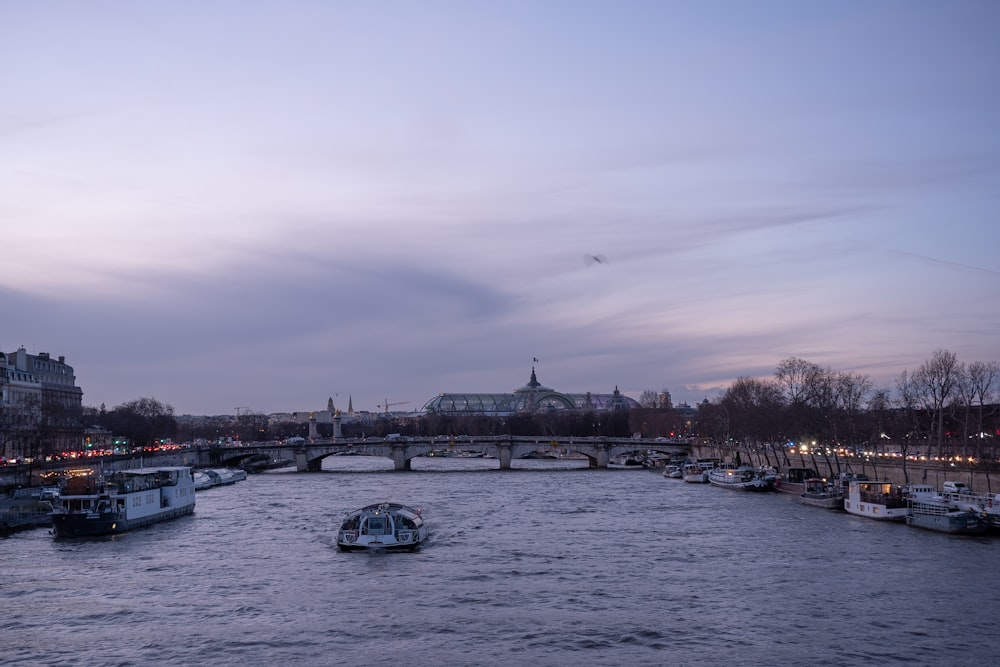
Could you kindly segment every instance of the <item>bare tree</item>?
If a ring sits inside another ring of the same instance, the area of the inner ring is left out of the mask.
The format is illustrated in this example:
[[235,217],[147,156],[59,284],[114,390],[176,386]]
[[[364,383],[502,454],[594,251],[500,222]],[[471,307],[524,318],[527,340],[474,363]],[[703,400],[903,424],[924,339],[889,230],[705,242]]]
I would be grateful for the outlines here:
[[949,400],[953,395],[964,372],[964,365],[960,363],[954,353],[938,348],[929,359],[910,375],[910,381],[918,399],[931,417],[932,423],[932,430],[936,432],[936,442],[939,454],[943,452],[944,440],[944,410]]
[[822,425],[816,421],[823,413],[816,414],[816,407],[824,401],[824,370],[818,365],[795,356],[780,361],[775,371],[775,380],[787,403],[785,425],[789,433],[798,439],[819,435],[818,430],[822,430]]
[[720,399],[720,406],[727,417],[731,433],[744,444],[755,447],[763,443],[769,443],[773,446],[781,437],[780,418],[783,406],[781,389],[772,381],[740,376],[726,391]]
[[639,405],[644,408],[656,408],[660,407],[659,394],[653,390],[647,389],[642,391],[638,400]]
[[834,383],[834,390],[836,403],[843,416],[844,428],[852,444],[856,444],[859,429],[858,422],[861,416],[866,398],[872,391],[873,383],[868,374],[841,372],[835,374]]
[[981,362],[976,361],[969,364],[966,375],[967,381],[977,407],[976,452],[977,459],[982,459],[982,445],[984,429],[984,415],[985,405],[992,404],[995,399],[995,388],[1000,379],[1000,365],[997,361]]
[[717,401],[710,403],[706,402],[699,407],[697,415],[697,429],[700,434],[708,437],[716,444],[725,444],[729,442],[731,435],[731,427],[728,412],[718,399]]
[[806,379],[805,405],[801,407],[806,420],[803,425],[809,429],[810,434],[802,433],[800,437],[808,435],[823,442],[833,442],[838,439],[837,416],[836,374],[829,368],[824,370],[816,366]]
[[[908,445],[908,440],[901,435],[897,425],[901,412],[893,409],[890,390],[886,388],[880,388],[871,391],[867,404],[867,410],[865,414],[865,427],[867,435],[865,439],[868,443],[891,443],[902,454],[904,478],[908,479],[906,468],[906,457]],[[853,448],[855,456],[861,441],[860,437]]]
[[126,436],[134,446],[142,447],[150,445],[158,438],[167,437],[174,437],[178,429],[173,407],[154,398],[139,398],[115,407],[105,418],[105,427],[119,435]]
[[880,438],[886,436],[889,430],[887,423],[889,414],[892,406],[890,390],[883,387],[872,391],[867,403],[867,411],[869,431],[868,439]]
[[776,368],[775,377],[785,396],[790,404],[805,403],[808,398],[810,384],[822,370],[817,364],[795,357],[790,357],[780,362]]
[[[900,450],[905,481],[909,483],[907,464],[909,450],[915,439],[922,436],[918,414],[918,398],[914,383],[907,372],[903,370],[896,382],[898,410],[886,412],[886,420],[883,424],[886,433]],[[880,433],[879,438],[885,437]]]
[[964,457],[968,457],[973,403],[975,399],[975,392],[968,372],[963,365],[957,378],[953,395],[952,404],[956,412],[960,413],[961,431],[961,453]]

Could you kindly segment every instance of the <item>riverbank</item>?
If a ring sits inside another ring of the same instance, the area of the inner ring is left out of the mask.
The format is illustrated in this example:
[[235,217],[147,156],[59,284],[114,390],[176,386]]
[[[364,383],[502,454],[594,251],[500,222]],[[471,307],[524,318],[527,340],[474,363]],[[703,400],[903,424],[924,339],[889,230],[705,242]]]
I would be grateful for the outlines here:
[[842,472],[862,474],[872,479],[889,481],[894,484],[923,483],[941,489],[945,481],[963,481],[975,493],[1000,493],[1000,471],[974,469],[951,462],[921,461],[905,461],[894,458],[806,454],[760,449],[724,447],[702,444],[692,447],[692,456],[699,458],[716,458],[726,461],[739,461],[757,466],[775,466],[779,471],[791,468],[811,468],[824,477],[833,477]]

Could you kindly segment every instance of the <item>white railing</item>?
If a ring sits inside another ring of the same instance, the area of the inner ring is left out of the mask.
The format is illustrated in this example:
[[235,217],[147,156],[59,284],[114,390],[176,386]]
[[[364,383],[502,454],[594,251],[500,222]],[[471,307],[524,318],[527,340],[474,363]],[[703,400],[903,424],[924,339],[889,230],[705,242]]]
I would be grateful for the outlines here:
[[995,495],[991,494],[971,493],[944,493],[943,496],[947,501],[962,508],[975,509],[979,511],[990,513],[1000,513],[1000,503]]

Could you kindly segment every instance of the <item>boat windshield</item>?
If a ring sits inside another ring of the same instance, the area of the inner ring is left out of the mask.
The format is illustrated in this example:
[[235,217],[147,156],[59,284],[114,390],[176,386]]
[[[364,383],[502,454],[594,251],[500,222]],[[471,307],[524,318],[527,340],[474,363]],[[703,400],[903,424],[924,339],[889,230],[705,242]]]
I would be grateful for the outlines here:
[[389,526],[388,517],[382,516],[370,516],[367,521],[364,532],[368,534],[382,535],[391,532]]

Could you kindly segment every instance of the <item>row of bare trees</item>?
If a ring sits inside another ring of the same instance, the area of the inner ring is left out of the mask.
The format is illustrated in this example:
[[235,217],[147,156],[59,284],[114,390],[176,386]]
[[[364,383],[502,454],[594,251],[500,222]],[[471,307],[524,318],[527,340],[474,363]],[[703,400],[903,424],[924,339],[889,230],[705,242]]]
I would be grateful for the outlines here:
[[[961,453],[982,458],[985,451],[996,452],[998,437],[998,396],[1000,388],[1000,365],[996,361],[961,363],[954,353],[939,348],[916,369],[903,371],[896,381],[895,391],[875,387],[868,374],[836,371],[794,356],[779,362],[772,378],[739,377],[714,403],[702,403],[692,425],[671,407],[668,392],[643,391],[639,409],[619,414],[577,413],[479,417],[430,416],[402,424],[388,423],[365,427],[374,434],[386,429],[424,435],[463,433],[467,434],[594,435],[623,436],[637,432],[647,436],[666,435],[691,429],[718,442],[737,442],[748,445],[770,445],[792,441],[898,451],[903,454],[918,445],[927,454]],[[127,436],[133,445],[143,446],[163,437],[190,439],[198,434],[179,429],[172,406],[151,398],[139,398],[109,410],[84,407],[81,424],[103,426],[110,434]],[[56,441],[43,429],[46,423],[66,424],[65,418],[44,420],[41,406],[32,412],[33,428],[23,423],[25,412],[0,414],[0,448],[6,454],[18,450],[24,455],[45,454],[46,443]],[[245,440],[267,439],[279,431],[305,429],[303,425],[269,430],[265,415],[247,415],[226,426],[228,433]],[[206,427],[217,436],[220,425]]]
[[98,409],[84,407],[84,417],[88,426],[99,426],[112,435],[125,437],[132,447],[148,447],[165,438],[175,438],[178,428],[173,406],[153,398],[139,398],[116,406],[111,410],[106,410],[103,405]]
[[896,381],[895,396],[886,388],[876,388],[868,374],[836,371],[794,356],[778,363],[773,378],[739,377],[716,402],[699,406],[698,430],[719,442],[736,441],[750,445],[792,441],[871,448],[892,448],[901,453],[918,444],[928,455],[954,453],[982,455],[985,447],[992,451],[997,440],[997,406],[1000,383],[1000,365],[996,361],[962,364],[954,353],[939,348],[914,371],[904,371]]
[[[917,413],[923,412],[930,417],[929,432],[939,453],[944,453],[946,444],[962,443],[965,451],[971,439],[980,450],[986,439],[987,418],[992,416],[997,387],[1000,382],[1000,365],[996,362],[972,362],[967,365],[959,361],[955,353],[939,349],[917,369],[910,373],[904,371],[897,380],[899,406],[905,410]],[[955,429],[946,429],[946,419]]]

